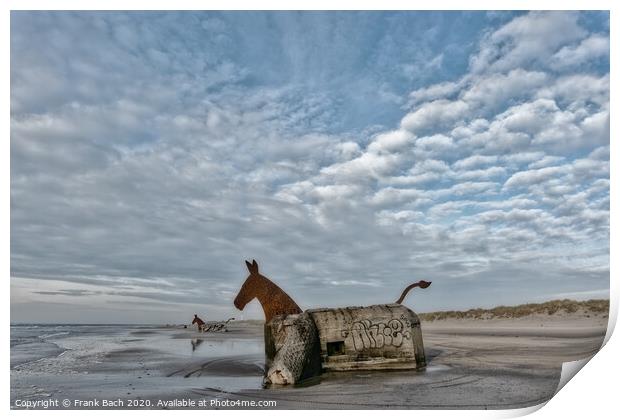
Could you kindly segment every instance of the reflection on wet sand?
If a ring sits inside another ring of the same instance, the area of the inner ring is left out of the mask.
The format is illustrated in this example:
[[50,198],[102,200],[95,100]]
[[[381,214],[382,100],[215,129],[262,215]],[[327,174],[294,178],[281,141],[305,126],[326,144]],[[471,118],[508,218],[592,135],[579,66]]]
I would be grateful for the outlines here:
[[190,340],[192,348],[192,352],[195,352],[196,350],[204,341],[203,339],[192,339]]

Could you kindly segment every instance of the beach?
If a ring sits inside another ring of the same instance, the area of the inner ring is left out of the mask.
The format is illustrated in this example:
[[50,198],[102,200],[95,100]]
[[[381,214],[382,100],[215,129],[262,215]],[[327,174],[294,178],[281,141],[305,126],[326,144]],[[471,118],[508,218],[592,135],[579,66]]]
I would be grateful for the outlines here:
[[553,396],[559,381],[562,363],[589,357],[600,348],[607,329],[606,313],[577,313],[537,314],[511,319],[445,319],[421,322],[428,365],[424,371],[365,371],[326,373],[299,386],[262,388],[264,349],[262,321],[234,321],[228,324],[228,332],[199,332],[189,326],[120,325],[11,325],[11,407],[44,409],[122,408],[151,409],[202,408],[299,409],[496,409],[521,408],[540,404]]

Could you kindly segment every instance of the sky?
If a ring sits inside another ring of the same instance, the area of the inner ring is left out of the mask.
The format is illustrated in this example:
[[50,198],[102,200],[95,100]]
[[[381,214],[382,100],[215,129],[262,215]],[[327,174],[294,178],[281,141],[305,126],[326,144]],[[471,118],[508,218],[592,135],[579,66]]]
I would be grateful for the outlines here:
[[276,282],[304,309],[394,302],[406,285],[422,278],[433,282],[429,289],[412,291],[404,303],[417,312],[482,307],[569,298],[578,300],[609,297],[609,14],[605,12],[18,12],[11,12],[11,322],[189,323],[196,312],[206,319],[261,319],[263,314],[256,300],[241,313],[231,303],[248,275],[244,260],[257,259],[261,273]]

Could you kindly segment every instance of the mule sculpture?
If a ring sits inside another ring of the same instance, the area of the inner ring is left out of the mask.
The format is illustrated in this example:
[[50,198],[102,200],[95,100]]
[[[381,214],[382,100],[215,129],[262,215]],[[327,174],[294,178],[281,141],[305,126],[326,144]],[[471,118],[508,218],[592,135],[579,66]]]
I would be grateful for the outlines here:
[[236,318],[230,318],[224,322],[212,322],[206,323],[195,314],[193,319],[192,324],[197,324],[198,332],[228,332],[227,325],[230,321]]
[[259,300],[265,313],[265,338],[266,368],[265,383],[270,384],[293,384],[313,376],[320,375],[322,371],[338,370],[399,369],[423,369],[426,363],[419,318],[413,311],[401,304],[409,291],[414,287],[427,288],[431,283],[423,280],[408,286],[395,304],[329,309],[311,309],[303,312],[289,296],[269,279],[259,274],[258,264],[254,261],[246,264],[250,273],[234,301],[235,306],[241,311],[254,297]]
[[260,274],[257,262],[254,259],[251,264],[247,260],[245,262],[250,274],[242,286],[233,303],[237,309],[243,310],[246,305],[256,297],[259,301],[265,314],[266,322],[270,322],[275,316],[279,315],[298,314],[302,312],[298,305],[279,287],[270,280]]
[[197,324],[197,328],[199,332],[202,332],[204,328],[205,324],[205,322],[195,314],[193,319],[192,324]]

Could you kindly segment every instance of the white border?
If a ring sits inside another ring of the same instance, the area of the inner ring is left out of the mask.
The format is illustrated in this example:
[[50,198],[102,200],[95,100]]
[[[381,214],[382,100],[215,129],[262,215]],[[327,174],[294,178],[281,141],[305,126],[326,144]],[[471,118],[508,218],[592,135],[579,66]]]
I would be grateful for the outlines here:
[[360,0],[356,1],[334,0],[263,0],[259,2],[244,0],[211,0],[207,1],[193,0],[177,0],[173,2],[162,0],[91,0],[87,2],[78,0],[5,0],[8,9],[17,10],[173,10],[608,10],[613,9],[613,0],[565,0],[561,2],[550,0],[494,0],[471,0],[467,1],[447,0],[439,0],[431,2],[415,2],[403,0],[384,0],[380,1]]
[[[300,0],[294,2],[281,0],[265,0],[258,2],[239,0],[213,0],[209,1],[187,0],[164,1],[160,0],[140,1],[119,0],[95,1],[59,0],[55,1],[33,0],[6,0],[2,2],[5,10],[0,19],[3,55],[5,64],[1,67],[4,98],[0,105],[4,118],[2,128],[4,133],[3,152],[0,156],[3,176],[2,189],[2,212],[5,234],[2,243],[2,268],[6,275],[3,287],[5,299],[10,297],[9,271],[10,255],[10,172],[9,168],[10,144],[10,52],[10,10],[86,10],[90,9],[99,10],[198,10],[209,9],[244,10],[444,10],[611,10],[611,75],[613,87],[618,66],[614,46],[618,45],[617,30],[620,26],[615,14],[618,2],[599,0],[579,1],[575,0],[555,1],[546,0],[496,1],[485,0],[416,2],[393,0],[374,1]],[[610,326],[606,339],[606,345],[581,371],[577,380],[570,381],[550,402],[541,406],[517,410],[492,411],[401,411],[386,413],[376,413],[372,411],[358,411],[351,413],[299,411],[293,413],[277,411],[230,411],[217,413],[197,411],[183,411],[182,416],[202,419],[206,416],[224,417],[279,418],[289,417],[314,419],[318,416],[352,416],[360,418],[383,416],[402,418],[451,418],[468,419],[517,417],[531,413],[531,418],[544,418],[581,419],[587,416],[594,418],[611,418],[618,413],[617,381],[620,376],[619,362],[616,356],[620,348],[617,337],[611,337],[618,313],[618,293],[617,270],[612,258],[611,263],[611,297]],[[4,398],[4,409],[16,418],[33,417],[56,418],[82,418],[85,413],[77,411],[9,411],[10,377],[6,375],[1,391]],[[613,212],[617,207],[617,171],[612,163],[611,168],[611,255],[619,255],[614,233]],[[116,411],[111,415],[129,418],[141,417],[147,415],[152,418],[168,418],[171,413],[164,411],[144,411],[138,412]],[[10,342],[10,309],[8,304],[3,306],[3,343]],[[6,371],[10,363],[9,347],[5,344],[1,349]],[[88,412],[88,417],[99,418],[108,418],[111,413],[104,411]],[[613,116],[611,122],[611,138],[615,139],[617,131]],[[615,109],[616,96],[611,89],[611,108]],[[615,144],[611,141],[611,154],[613,163],[616,150]]]

